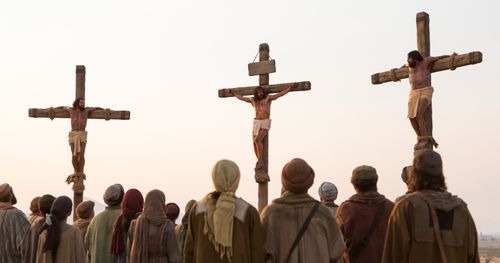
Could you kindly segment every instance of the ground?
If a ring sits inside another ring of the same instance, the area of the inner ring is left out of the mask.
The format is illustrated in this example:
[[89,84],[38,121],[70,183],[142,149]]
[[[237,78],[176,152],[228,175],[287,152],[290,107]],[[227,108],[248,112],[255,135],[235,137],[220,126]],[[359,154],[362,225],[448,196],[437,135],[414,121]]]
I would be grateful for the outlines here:
[[481,263],[500,263],[500,241],[480,241],[479,244],[479,250],[481,257]]

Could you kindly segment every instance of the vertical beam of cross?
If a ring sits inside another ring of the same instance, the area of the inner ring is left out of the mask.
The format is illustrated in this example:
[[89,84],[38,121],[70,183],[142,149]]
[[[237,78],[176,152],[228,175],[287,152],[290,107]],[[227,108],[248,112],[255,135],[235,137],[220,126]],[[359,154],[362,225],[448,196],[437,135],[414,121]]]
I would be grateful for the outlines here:
[[[258,206],[259,212],[263,210],[266,205],[267,207],[268,201],[268,187],[269,177],[267,177],[267,180],[257,180],[258,186]],[[267,176],[268,174],[268,162],[269,140],[269,132],[263,140],[263,151],[262,155],[264,164],[264,171]],[[259,45],[259,61],[269,61],[269,46],[266,42]],[[259,75],[259,85],[269,85],[269,73]]]

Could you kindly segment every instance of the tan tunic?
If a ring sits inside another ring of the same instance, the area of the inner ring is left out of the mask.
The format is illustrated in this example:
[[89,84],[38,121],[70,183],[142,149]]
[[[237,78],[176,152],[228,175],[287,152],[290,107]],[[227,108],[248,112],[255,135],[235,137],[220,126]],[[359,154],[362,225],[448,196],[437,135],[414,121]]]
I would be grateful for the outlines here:
[[[266,262],[271,263],[284,263],[295,238],[311,209],[317,201],[307,194],[296,194],[289,192],[285,192],[281,198],[276,199],[262,211],[261,217],[265,235],[265,244]],[[345,245],[339,228],[331,212],[327,207],[319,206],[302,238],[292,254],[288,263],[332,263],[339,259],[345,249]]]
[[85,263],[85,251],[83,243],[80,232],[77,228],[67,224],[68,223],[61,223],[61,235],[59,245],[55,257],[52,256],[52,251],[42,252],[42,249],[46,239],[47,231],[43,231],[40,235],[38,243],[37,259],[36,260],[37,263],[58,263],[62,262],[67,263]]
[[39,218],[33,222],[28,233],[24,242],[26,247],[24,252],[23,255],[23,262],[28,263],[34,263],[36,262],[36,258],[38,246],[39,236],[39,231],[42,225],[45,221],[44,218]]
[[90,219],[78,219],[73,223],[73,227],[74,226],[80,230],[83,242],[85,241],[85,237],[87,232],[88,227],[91,221]]
[[[235,219],[233,224],[232,263],[260,263],[264,262],[263,247],[263,234],[258,212],[255,208],[240,198],[237,198],[235,202]],[[208,238],[204,232],[206,208],[204,201],[200,201],[191,208],[190,212],[188,229],[184,249],[184,263],[230,263],[226,256],[221,259],[219,253],[215,251],[214,244]]]
[[[415,193],[404,195],[396,205],[391,215],[389,220],[382,261],[384,263],[419,263],[424,262],[428,263],[437,262],[441,262],[441,258],[438,246],[435,240],[428,207],[424,200]],[[478,248],[478,238],[474,222],[469,212],[465,203],[462,201],[460,205],[451,210],[447,224],[445,220],[439,219],[446,257],[449,263],[479,263]]]

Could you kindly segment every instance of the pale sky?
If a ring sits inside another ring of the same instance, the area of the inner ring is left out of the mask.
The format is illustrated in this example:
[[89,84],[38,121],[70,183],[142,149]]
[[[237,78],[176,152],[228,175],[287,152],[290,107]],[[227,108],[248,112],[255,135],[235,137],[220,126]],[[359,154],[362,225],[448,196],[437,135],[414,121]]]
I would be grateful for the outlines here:
[[182,207],[191,198],[198,200],[213,189],[210,176],[212,166],[218,159],[229,158],[239,164],[243,176],[237,194],[253,204],[257,205],[257,186],[253,178],[254,157],[251,140],[253,108],[233,98],[219,99],[217,89],[258,84],[258,77],[248,77],[247,64],[253,60],[260,43],[267,42],[278,71],[270,76],[270,83],[311,80],[313,90],[306,92],[293,92],[273,103],[272,126],[270,137],[270,200],[279,196],[281,167],[293,157],[302,157],[316,170],[316,178],[309,194],[318,198],[317,189],[322,181],[332,181],[339,187],[339,204],[354,193],[350,180],[352,169],[361,164],[373,165],[379,172],[379,191],[392,200],[406,191],[400,177],[401,168],[411,162],[415,135],[405,115],[409,87],[407,81],[374,86],[370,82],[371,74],[404,65],[407,52],[416,48],[415,14],[421,11],[429,12],[431,23],[431,55],[483,51],[483,63],[433,75],[434,97],[434,135],[439,143],[449,190],[466,201],[480,231],[484,233],[500,233],[500,219],[498,187],[500,183],[499,157],[500,143],[500,93],[496,78],[500,64],[499,4],[495,1],[362,1],[221,1],[155,1],[109,0],[65,1],[1,1],[0,6],[0,119],[0,183],[7,182],[13,186],[19,200],[18,207],[26,211],[32,198],[47,193],[72,196],[72,189],[63,182],[72,171],[67,135],[70,127],[69,119],[28,119],[28,108],[70,105],[74,99],[75,66],[84,64],[87,68],[86,105],[131,111],[131,121],[88,120],[89,141],[86,154],[86,196],[99,200],[108,185],[119,182],[127,188],[136,187],[145,194],[155,187],[164,191],[168,202],[177,202]]

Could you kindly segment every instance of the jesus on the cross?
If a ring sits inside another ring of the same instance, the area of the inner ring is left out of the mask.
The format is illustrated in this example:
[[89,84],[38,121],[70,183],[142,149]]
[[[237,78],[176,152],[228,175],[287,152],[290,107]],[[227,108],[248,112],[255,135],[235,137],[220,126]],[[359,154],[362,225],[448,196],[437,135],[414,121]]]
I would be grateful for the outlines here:
[[408,68],[410,87],[410,95],[408,105],[408,117],[418,137],[418,142],[414,149],[424,148],[429,140],[434,146],[438,145],[432,136],[432,129],[428,129],[432,124],[432,120],[426,112],[430,107],[434,90],[431,84],[431,69],[434,62],[443,58],[449,57],[449,55],[434,57],[429,56],[424,58],[419,51],[415,50],[408,53],[407,63],[403,66]]
[[102,108],[96,107],[85,107],[85,100],[82,98],[77,98],[73,103],[72,107],[66,107],[62,106],[57,108],[63,109],[67,111],[70,115],[71,121],[71,130],[68,136],[72,154],[72,163],[74,170],[74,174],[68,177],[67,181],[72,181],[74,176],[81,176],[85,179],[84,171],[85,159],[85,151],[87,140],[87,134],[86,127],[88,118],[90,113],[96,110],[103,110]]
[[264,167],[263,155],[263,151],[264,147],[263,140],[267,135],[271,126],[271,121],[270,117],[271,109],[271,102],[285,95],[292,90],[297,87],[297,84],[292,84],[287,88],[276,94],[268,95],[263,88],[259,87],[255,89],[254,97],[252,98],[245,97],[237,93],[233,89],[229,90],[230,94],[234,96],[238,99],[247,103],[251,103],[255,110],[255,117],[253,121],[253,141],[254,151],[257,158],[257,162],[255,167],[256,171]]

